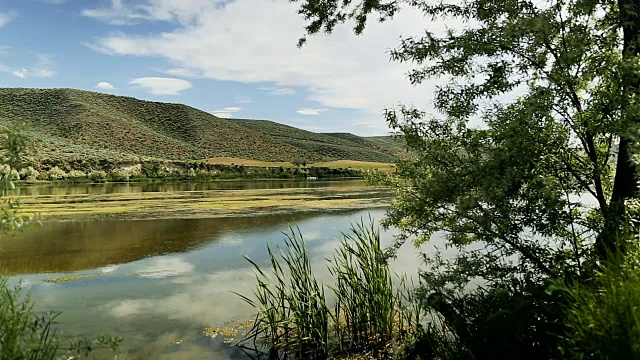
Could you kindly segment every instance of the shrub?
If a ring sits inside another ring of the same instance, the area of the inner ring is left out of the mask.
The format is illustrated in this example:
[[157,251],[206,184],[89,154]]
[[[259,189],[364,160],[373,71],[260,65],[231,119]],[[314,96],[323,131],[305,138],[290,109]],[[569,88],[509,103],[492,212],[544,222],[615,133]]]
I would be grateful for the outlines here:
[[640,359],[640,251],[634,245],[626,257],[622,258],[618,255],[616,260],[612,262],[596,277],[595,284],[587,285],[579,285],[572,289],[571,293],[574,301],[568,309],[566,324],[567,331],[562,343],[563,358],[570,359],[628,359],[635,360]]
[[144,176],[140,170],[134,169],[133,170],[129,170],[129,180],[139,180],[144,178]]
[[86,173],[82,171],[76,170],[71,170],[68,174],[67,178],[76,180],[79,179],[83,179],[88,177]]
[[56,166],[52,168],[46,173],[46,176],[47,180],[61,180],[66,178],[68,174],[63,170]]
[[[423,297],[425,306],[429,312],[437,315],[443,325],[443,334],[451,334],[457,354],[452,358],[485,359],[502,358],[536,360],[543,360],[560,358],[558,349],[559,343],[558,335],[563,333],[565,329],[563,324],[565,299],[557,294],[548,294],[546,284],[524,286],[517,284],[502,286],[486,286],[466,293],[453,296],[442,292],[433,292]],[[442,348],[434,347],[425,349],[427,358],[448,359],[447,354],[451,352],[451,346]],[[440,353],[444,349],[446,353]]]
[[141,171],[144,176],[148,178],[155,178],[160,177],[161,169],[160,165],[158,162],[152,161],[146,161],[141,164]]
[[128,170],[124,169],[117,169],[113,171],[112,171],[109,176],[110,180],[118,182],[128,182],[131,176],[131,174]]
[[102,182],[106,181],[107,177],[107,173],[105,171],[99,170],[94,170],[96,171],[92,171],[89,175],[90,180],[94,181],[95,182]]
[[213,173],[208,171],[197,171],[196,174],[196,178],[200,180],[211,180],[213,176]]
[[290,162],[295,166],[301,166],[306,167],[307,163],[307,160],[302,158],[297,158],[295,159],[294,159]]
[[11,169],[10,173],[9,174],[9,179],[12,181],[16,181],[20,180],[20,176],[18,171],[15,169]]
[[9,165],[3,164],[1,164],[0,167],[0,177],[4,179],[10,179],[11,177],[11,173],[12,169]]
[[40,174],[37,170],[32,167],[28,167],[20,170],[19,175],[22,180],[33,181],[37,180]]

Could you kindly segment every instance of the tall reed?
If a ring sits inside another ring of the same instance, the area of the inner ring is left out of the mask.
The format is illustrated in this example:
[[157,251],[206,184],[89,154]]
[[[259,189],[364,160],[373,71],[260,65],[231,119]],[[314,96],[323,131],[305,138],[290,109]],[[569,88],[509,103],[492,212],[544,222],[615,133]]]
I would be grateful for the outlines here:
[[331,287],[336,296],[337,300],[334,308],[336,316],[335,329],[341,345],[349,347],[349,351],[359,351],[369,349],[379,349],[393,340],[396,311],[399,304],[393,285],[390,271],[381,246],[379,234],[374,228],[373,221],[366,227],[362,222],[352,226],[351,234],[343,234],[343,239],[329,267],[330,272],[336,279],[336,285]]
[[17,359],[34,360],[53,360],[56,356],[59,346],[55,332],[52,327],[55,315],[51,314],[39,315],[34,314],[33,306],[28,293],[23,292],[19,287],[13,288],[8,287],[6,278],[0,276],[0,360],[13,360]]
[[248,258],[257,273],[257,285],[253,299],[240,295],[246,301],[258,310],[256,322],[243,343],[253,340],[252,349],[271,358],[321,359],[359,353],[368,353],[374,356],[387,356],[389,348],[418,325],[420,316],[417,300],[406,287],[403,279],[398,288],[394,287],[390,270],[380,243],[380,237],[372,222],[366,226],[362,222],[352,226],[351,234],[343,234],[343,239],[333,258],[328,264],[329,273],[334,277],[335,284],[328,286],[336,297],[335,303],[331,308],[327,306],[324,290],[313,275],[304,241],[299,229],[286,236],[284,249],[277,255],[268,247],[272,271],[266,272],[256,263]]
[[291,228],[291,233],[286,235],[284,248],[277,255],[268,247],[269,256],[272,269],[270,274],[265,273],[257,263],[247,258],[257,272],[258,285],[254,293],[256,301],[241,295],[247,302],[259,310],[258,319],[247,337],[263,342],[268,349],[270,359],[290,356],[307,359],[323,359],[328,357],[329,311],[326,305],[324,289],[317,281],[312,271],[304,240],[299,230],[295,231]]

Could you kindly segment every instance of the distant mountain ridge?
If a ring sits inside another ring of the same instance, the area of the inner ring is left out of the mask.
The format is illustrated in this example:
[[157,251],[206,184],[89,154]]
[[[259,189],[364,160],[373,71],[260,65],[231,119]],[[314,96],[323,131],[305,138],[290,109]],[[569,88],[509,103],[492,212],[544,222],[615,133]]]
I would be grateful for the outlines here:
[[353,160],[383,162],[394,162],[402,151],[400,144],[389,137],[366,138],[344,133],[316,133],[265,120],[224,119],[182,104],[151,102],[128,97],[71,89],[44,89],[0,88],[0,125],[22,120],[27,122],[30,130],[39,140],[39,157],[48,158],[80,157],[89,158],[129,159],[135,157],[149,157],[174,160],[191,160],[215,157],[231,157],[267,161],[290,161],[294,159],[304,159],[309,162],[340,160]]

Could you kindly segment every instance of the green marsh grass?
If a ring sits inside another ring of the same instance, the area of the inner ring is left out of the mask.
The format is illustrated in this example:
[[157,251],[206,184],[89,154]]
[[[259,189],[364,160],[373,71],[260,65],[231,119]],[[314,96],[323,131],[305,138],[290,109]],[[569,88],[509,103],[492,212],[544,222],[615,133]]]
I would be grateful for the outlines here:
[[269,247],[268,249],[272,270],[270,274],[265,273],[258,264],[248,258],[258,274],[258,284],[254,293],[256,301],[243,297],[250,305],[259,308],[260,313],[254,327],[248,332],[248,337],[268,344],[269,358],[293,356],[297,358],[320,359],[326,358],[328,351],[328,333],[329,315],[323,287],[317,281],[312,271],[304,240],[298,228],[298,233],[291,230],[291,234],[286,234],[285,249],[281,249],[278,257]]
[[567,310],[566,321],[567,330],[561,342],[561,346],[565,359],[625,359],[636,360],[640,359],[640,247],[633,243],[628,246],[626,254],[615,253],[608,257],[613,260],[605,264],[592,283],[575,285],[569,292],[571,299],[570,305]]
[[340,345],[349,347],[351,351],[360,351],[373,348],[377,349],[389,343],[393,339],[396,310],[398,303],[389,268],[380,245],[379,233],[375,231],[373,223],[368,227],[362,223],[352,226],[352,234],[343,234],[343,240],[328,268],[336,280],[336,285],[331,287],[337,298],[334,310],[338,321],[334,322]]
[[18,287],[12,289],[8,286],[6,278],[0,276],[0,360],[13,360],[17,359],[32,360],[50,360],[55,359],[59,347],[55,330],[53,326],[56,314],[37,315],[34,311],[33,304],[28,293],[24,292]]
[[256,271],[257,283],[253,299],[239,295],[258,311],[253,328],[249,330],[245,339],[238,344],[242,348],[256,352],[271,359],[325,359],[360,354],[376,357],[390,358],[393,349],[420,325],[420,312],[416,299],[409,290],[404,279],[400,279],[398,286],[394,286],[393,278],[380,243],[379,233],[372,223],[368,226],[361,224],[352,226],[351,234],[343,234],[343,239],[332,260],[328,260],[328,270],[335,283],[327,287],[335,297],[335,302],[329,307],[325,293],[325,285],[318,282],[313,273],[303,237],[299,229],[286,235],[284,247],[277,255],[268,247],[271,268],[268,272],[252,260],[247,258]]

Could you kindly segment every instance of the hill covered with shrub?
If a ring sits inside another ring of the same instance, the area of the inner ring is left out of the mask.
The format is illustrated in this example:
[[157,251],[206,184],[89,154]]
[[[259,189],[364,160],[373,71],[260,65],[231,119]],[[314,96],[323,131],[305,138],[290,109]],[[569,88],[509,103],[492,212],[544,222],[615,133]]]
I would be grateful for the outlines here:
[[215,157],[231,157],[267,161],[291,161],[295,159],[304,159],[309,162],[348,160],[394,162],[401,151],[392,141],[375,138],[365,138],[350,134],[330,134],[314,133],[269,121],[224,119],[185,105],[145,101],[133,98],[71,89],[27,89],[5,88],[0,90],[0,125],[25,120],[30,131],[38,141],[38,158],[59,159],[72,158],[126,160],[141,157],[175,160],[191,160]]

